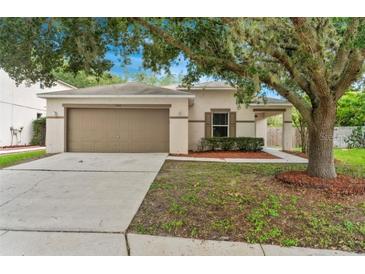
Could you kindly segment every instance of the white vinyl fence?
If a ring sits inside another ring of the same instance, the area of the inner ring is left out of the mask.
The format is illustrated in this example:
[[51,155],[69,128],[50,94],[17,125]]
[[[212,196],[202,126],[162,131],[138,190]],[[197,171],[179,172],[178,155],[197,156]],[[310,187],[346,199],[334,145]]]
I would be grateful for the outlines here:
[[[342,148],[346,148],[347,146],[345,140],[350,136],[352,132],[356,127],[335,127],[334,132],[334,147]],[[267,144],[269,147],[272,146],[281,146],[282,144],[282,128],[276,128],[268,127],[267,130]],[[293,147],[299,147],[301,143],[300,142],[300,135],[297,128],[293,128]],[[363,130],[365,130],[365,127],[363,127]]]
[[[345,141],[352,133],[353,129],[357,128],[355,127],[335,127],[334,132],[334,147],[342,148],[346,148],[347,146],[346,142]],[[363,127],[363,130],[365,130],[365,127]]]

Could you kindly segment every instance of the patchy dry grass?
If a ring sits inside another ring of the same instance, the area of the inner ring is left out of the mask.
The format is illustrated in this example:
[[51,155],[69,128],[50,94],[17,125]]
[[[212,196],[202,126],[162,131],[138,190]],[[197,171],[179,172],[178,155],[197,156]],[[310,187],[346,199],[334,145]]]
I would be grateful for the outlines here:
[[[257,243],[278,244],[284,246],[299,246],[321,248],[339,249],[348,251],[365,252],[365,195],[357,196],[330,196],[317,190],[299,188],[291,186],[285,186],[273,178],[277,172],[290,169],[304,169],[306,165],[268,164],[240,164],[167,161],[151,187],[139,211],[130,226],[129,230],[137,233],[159,235],[166,235],[197,238],[202,239],[216,239]],[[343,173],[349,172],[348,166],[345,170],[340,167],[339,171]]]

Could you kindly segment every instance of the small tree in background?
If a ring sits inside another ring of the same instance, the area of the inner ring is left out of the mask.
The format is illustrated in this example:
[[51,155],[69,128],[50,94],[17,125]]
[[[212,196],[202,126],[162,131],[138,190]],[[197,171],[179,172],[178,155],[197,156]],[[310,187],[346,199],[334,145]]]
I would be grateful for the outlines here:
[[300,136],[301,150],[303,153],[307,153],[308,145],[308,135],[307,124],[300,113],[295,109],[293,110],[292,119],[294,127],[298,129]]
[[274,115],[276,116],[271,116],[267,118],[267,125],[270,127],[278,128],[282,127],[283,123],[283,120],[282,115]]

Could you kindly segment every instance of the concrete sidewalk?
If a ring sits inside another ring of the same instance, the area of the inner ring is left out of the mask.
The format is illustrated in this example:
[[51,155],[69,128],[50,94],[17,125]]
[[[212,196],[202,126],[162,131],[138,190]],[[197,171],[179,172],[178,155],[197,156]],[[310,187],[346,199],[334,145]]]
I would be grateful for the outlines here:
[[365,254],[360,254],[335,250],[315,249],[311,248],[293,247],[284,247],[273,245],[255,244],[251,244],[240,242],[201,240],[187,238],[171,237],[156,236],[136,234],[127,234],[127,239],[129,247],[129,252],[131,256],[348,256],[365,255]]
[[237,163],[307,163],[308,161],[307,159],[283,152],[277,149],[271,148],[264,148],[263,151],[270,154],[280,158],[278,159],[260,159],[238,158],[201,158],[197,157],[177,156],[168,156],[166,160],[187,161],[210,162],[214,162]]
[[124,256],[128,255],[124,234],[114,233],[86,233],[64,232],[27,231],[0,231],[0,255],[11,256],[107,256]]

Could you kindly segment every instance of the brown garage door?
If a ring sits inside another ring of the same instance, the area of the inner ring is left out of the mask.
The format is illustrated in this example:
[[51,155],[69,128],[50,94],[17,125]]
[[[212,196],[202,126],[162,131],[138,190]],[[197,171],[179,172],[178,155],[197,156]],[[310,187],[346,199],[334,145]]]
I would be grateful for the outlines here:
[[68,109],[67,114],[67,151],[74,152],[169,152],[169,116],[168,109],[112,109],[88,108],[76,109]]

